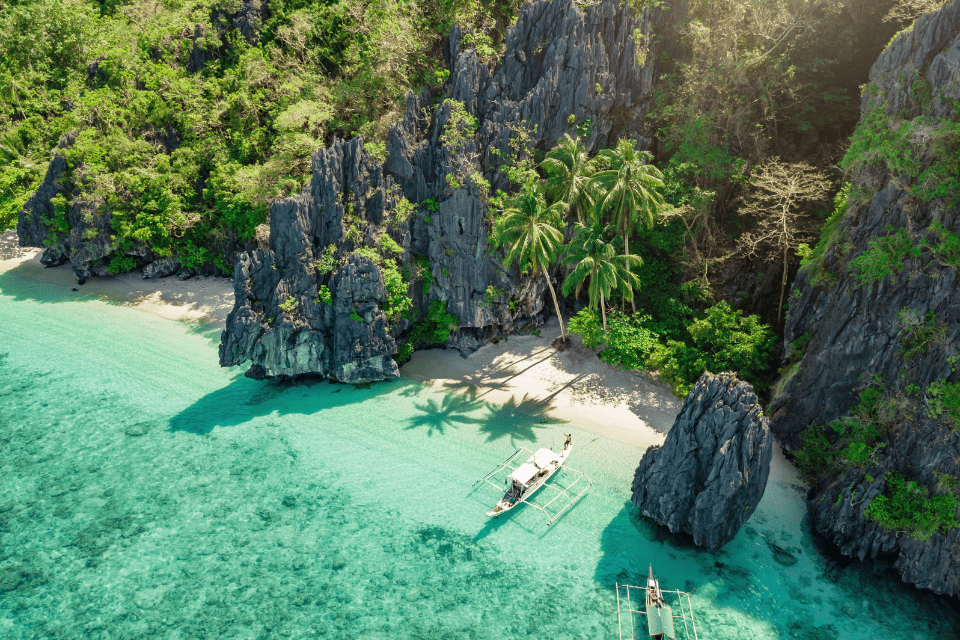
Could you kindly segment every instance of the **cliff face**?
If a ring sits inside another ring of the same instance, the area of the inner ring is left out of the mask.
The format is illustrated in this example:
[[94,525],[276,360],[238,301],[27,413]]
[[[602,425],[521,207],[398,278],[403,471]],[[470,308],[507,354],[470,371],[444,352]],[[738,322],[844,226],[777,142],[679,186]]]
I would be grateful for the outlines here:
[[[905,580],[940,593],[959,593],[957,528],[937,532],[925,541],[883,528],[864,514],[877,495],[891,495],[888,471],[915,481],[930,496],[956,493],[942,477],[957,477],[960,436],[940,411],[930,410],[935,394],[929,385],[956,382],[960,376],[957,359],[960,336],[960,267],[958,163],[960,140],[960,1],[954,0],[939,11],[920,17],[912,28],[896,36],[873,66],[862,104],[862,119],[844,164],[852,179],[850,205],[829,236],[825,252],[800,271],[791,298],[785,333],[785,349],[800,360],[788,368],[773,397],[771,427],[782,444],[798,449],[809,425],[825,425],[848,412],[869,385],[882,395],[877,411],[886,411],[878,435],[867,439],[874,453],[823,471],[809,502],[817,530],[848,554],[864,558],[883,553],[899,553],[897,564]],[[835,449],[852,443],[851,436],[835,430],[827,431]]]
[[729,373],[717,375],[706,373],[690,391],[662,447],[651,448],[644,455],[635,473],[632,489],[632,502],[647,516],[668,527],[671,532],[683,531],[691,534],[696,544],[714,552],[733,539],[762,497],[768,477],[774,442],[752,387]]
[[[574,1],[528,2],[506,34],[506,51],[494,73],[480,61],[474,50],[463,47],[461,30],[454,26],[448,45],[450,75],[446,87],[453,102],[427,92],[408,96],[406,114],[389,132],[384,163],[372,161],[360,138],[335,143],[314,153],[312,181],[302,194],[272,204],[270,249],[242,256],[235,267],[236,305],[223,334],[220,356],[222,366],[252,362],[251,376],[284,376],[312,373],[348,382],[397,376],[396,364],[388,361],[398,336],[412,324],[412,317],[383,322],[383,285],[372,285],[359,302],[343,271],[357,249],[383,250],[383,233],[403,249],[397,260],[412,273],[421,272],[411,288],[416,318],[424,315],[432,300],[441,300],[460,325],[447,344],[468,353],[490,338],[539,321],[547,285],[541,277],[526,278],[505,269],[488,250],[487,191],[471,175],[483,176],[492,190],[508,188],[501,166],[511,154],[510,141],[515,129],[523,126],[533,147],[546,152],[560,137],[588,119],[593,123],[587,147],[593,149],[639,131],[654,72],[653,64],[638,65],[635,34],[649,31],[650,20],[636,21],[629,6],[608,0],[582,11]],[[356,317],[342,321],[339,305],[354,304],[366,328],[358,331]],[[328,272],[317,267],[332,244],[340,261]],[[363,263],[370,283],[383,282],[378,265]],[[361,352],[364,366],[346,367],[345,359]],[[325,286],[333,297],[333,311],[317,295]],[[474,120],[477,127],[464,126],[465,115]]]

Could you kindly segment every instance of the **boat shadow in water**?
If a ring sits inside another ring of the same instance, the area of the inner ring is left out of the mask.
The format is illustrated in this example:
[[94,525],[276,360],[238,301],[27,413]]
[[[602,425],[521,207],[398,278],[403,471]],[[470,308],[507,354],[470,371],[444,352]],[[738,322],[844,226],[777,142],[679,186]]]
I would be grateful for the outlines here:
[[238,376],[231,383],[204,396],[169,420],[169,431],[182,431],[199,435],[207,435],[216,428],[233,427],[253,419],[274,415],[314,414],[326,409],[366,402],[376,397],[397,391],[399,385],[422,386],[413,381],[397,380],[374,384],[365,388],[335,383],[318,377],[310,377],[279,381],[257,381]]

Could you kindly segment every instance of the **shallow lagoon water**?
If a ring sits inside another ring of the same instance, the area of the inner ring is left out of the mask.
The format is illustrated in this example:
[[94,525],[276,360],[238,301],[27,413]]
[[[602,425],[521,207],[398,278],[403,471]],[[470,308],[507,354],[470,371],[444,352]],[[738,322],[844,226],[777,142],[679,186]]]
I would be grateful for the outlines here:
[[[218,328],[174,322],[16,277],[16,271],[0,276],[0,636],[7,638],[253,638],[422,639],[578,638],[617,639],[616,582],[640,584],[651,561],[669,589],[690,591],[701,639],[754,638],[937,639],[960,638],[960,622],[953,601],[902,586],[889,568],[862,565],[842,566],[821,555],[802,522],[804,494],[791,468],[779,461],[761,505],[736,539],[715,556],[695,550],[638,517],[627,501],[632,472],[643,451],[567,424],[445,393],[406,379],[362,389],[318,381],[289,384],[255,382],[217,366]],[[483,515],[498,496],[473,482],[520,446],[559,446],[570,431],[576,446],[569,462],[597,482],[585,499],[549,528],[542,513],[523,506],[510,517],[491,522]]]

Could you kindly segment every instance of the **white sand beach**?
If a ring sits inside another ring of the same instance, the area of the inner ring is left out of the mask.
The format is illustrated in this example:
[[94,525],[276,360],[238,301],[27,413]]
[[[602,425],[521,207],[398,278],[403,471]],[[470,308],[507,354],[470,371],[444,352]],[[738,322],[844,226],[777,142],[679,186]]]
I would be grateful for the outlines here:
[[662,443],[682,404],[665,385],[652,381],[639,372],[619,370],[601,361],[593,351],[583,347],[579,337],[571,335],[572,347],[561,353],[550,345],[559,334],[559,324],[554,317],[541,330],[541,336],[515,335],[483,347],[465,359],[457,351],[437,349],[416,352],[401,372],[448,391],[463,393],[480,400],[502,406],[515,406],[520,412],[544,415],[577,424],[603,436],[643,448]]
[[87,295],[130,306],[173,320],[184,321],[225,323],[227,316],[233,307],[234,298],[232,282],[230,278],[196,276],[184,282],[174,277],[147,280],[138,272],[102,278],[91,278],[79,286],[70,265],[48,268],[39,263],[40,249],[18,247],[16,232],[12,230],[0,235],[0,273],[13,272],[19,277],[51,284],[75,295]]
[[[578,336],[571,336],[573,347],[561,353],[550,345],[560,330],[555,317],[541,328],[541,336],[516,335],[485,346],[465,359],[455,350],[436,349],[417,352],[401,372],[440,389],[462,394],[497,405],[511,407],[521,413],[546,416],[576,424],[604,436],[643,448],[662,443],[681,405],[666,386],[650,380],[638,372],[618,370],[601,361],[593,351],[583,347]],[[102,278],[91,278],[79,286],[69,265],[47,268],[39,263],[39,249],[17,247],[16,232],[10,231],[0,236],[0,273],[12,272],[21,277],[53,285],[72,295],[86,295],[123,304],[173,320],[223,324],[234,303],[232,282],[226,278],[198,276],[182,282],[174,277],[146,280],[137,272]]]

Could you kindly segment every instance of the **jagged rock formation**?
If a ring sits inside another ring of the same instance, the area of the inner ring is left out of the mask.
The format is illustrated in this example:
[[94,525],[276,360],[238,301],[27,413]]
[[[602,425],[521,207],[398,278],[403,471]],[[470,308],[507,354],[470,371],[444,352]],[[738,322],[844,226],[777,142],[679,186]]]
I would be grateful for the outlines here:
[[731,372],[715,375],[706,372],[689,393],[662,447],[653,447],[645,453],[635,473],[632,489],[632,502],[647,516],[668,527],[671,532],[683,531],[692,534],[695,544],[715,552],[732,539],[750,516],[762,497],[768,476],[774,441],[751,385],[737,380]]
[[955,528],[923,540],[902,532],[891,531],[870,520],[864,513],[877,496],[887,493],[888,473],[893,472],[902,477],[911,477],[934,494],[956,489],[942,486],[942,477],[960,477],[960,433],[926,416],[917,416],[894,433],[881,453],[875,454],[864,467],[848,466],[817,487],[808,504],[813,526],[821,535],[835,544],[843,554],[863,560],[885,554],[896,554],[895,566],[904,581],[940,594],[960,594],[960,528]]
[[[956,477],[960,448],[960,433],[927,413],[922,398],[930,384],[938,380],[957,381],[960,371],[955,365],[960,340],[960,283],[957,278],[958,255],[953,255],[945,240],[960,232],[955,193],[933,193],[928,187],[949,184],[951,171],[939,176],[928,172],[957,156],[960,85],[960,1],[955,0],[936,12],[924,15],[891,42],[870,71],[871,84],[864,93],[860,127],[911,133],[905,152],[897,156],[903,167],[915,162],[915,170],[903,172],[883,161],[883,148],[866,150],[879,160],[864,162],[854,176],[851,203],[822,259],[801,270],[794,286],[785,332],[785,351],[793,351],[789,344],[807,344],[777,386],[771,406],[773,430],[782,444],[799,447],[806,427],[826,424],[846,413],[858,400],[858,393],[867,383],[884,389],[891,401],[917,405],[886,430],[884,447],[875,452],[863,468],[847,465],[820,478],[809,503],[817,531],[838,545],[842,552],[863,559],[882,553],[899,553],[896,565],[906,581],[942,593],[960,594],[958,529],[921,541],[883,529],[866,517],[864,511],[885,486],[885,472],[893,470],[916,481],[933,494],[944,492],[935,479],[944,473]],[[864,259],[879,264],[884,255],[894,256],[893,263],[874,278],[864,277]]]
[[[242,0],[236,12],[228,14],[223,6],[211,9],[210,19],[218,37],[222,37],[229,27],[233,27],[239,31],[249,45],[255,46],[259,43],[260,29],[266,7],[266,3],[261,0]],[[187,69],[191,72],[195,72],[204,67],[206,63],[220,55],[222,51],[208,49],[204,47],[203,41],[205,34],[204,25],[196,24],[194,29],[193,42]]]
[[[454,26],[448,45],[450,99],[461,103],[479,125],[454,144],[444,133],[461,118],[453,104],[428,92],[408,95],[406,114],[389,130],[386,161],[372,162],[360,139],[339,141],[314,153],[312,181],[302,194],[271,205],[271,248],[240,258],[234,271],[237,302],[223,335],[220,356],[224,367],[252,361],[251,376],[283,376],[312,373],[348,382],[397,375],[395,366],[346,368],[338,344],[358,344],[365,357],[378,358],[412,323],[406,318],[390,326],[379,321],[384,296],[372,290],[364,299],[366,333],[341,337],[348,324],[338,324],[316,296],[324,285],[338,301],[345,257],[360,247],[377,248],[384,232],[404,250],[400,260],[414,273],[423,264],[425,271],[412,289],[417,314],[423,316],[431,300],[440,299],[458,319],[460,329],[452,334],[448,345],[469,353],[494,336],[540,321],[546,287],[543,277],[523,278],[514,270],[507,272],[488,251],[485,191],[470,175],[482,175],[495,190],[509,187],[500,167],[510,153],[511,128],[525,127],[532,146],[547,151],[561,135],[588,119],[593,122],[587,148],[610,144],[623,135],[639,136],[655,65],[638,65],[635,32],[649,33],[651,20],[637,21],[628,5],[609,0],[582,10],[572,0],[540,1],[525,4],[515,25],[508,28],[503,62],[492,73],[472,49],[462,47],[460,30]],[[323,273],[311,267],[332,243],[342,261],[332,272]],[[296,319],[277,310],[291,295],[297,303]],[[448,184],[448,173],[462,177],[464,166],[470,169],[458,185]],[[404,200],[414,205],[409,218]]]

